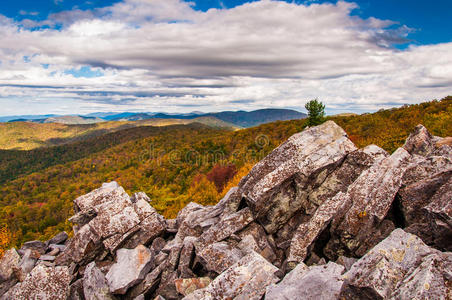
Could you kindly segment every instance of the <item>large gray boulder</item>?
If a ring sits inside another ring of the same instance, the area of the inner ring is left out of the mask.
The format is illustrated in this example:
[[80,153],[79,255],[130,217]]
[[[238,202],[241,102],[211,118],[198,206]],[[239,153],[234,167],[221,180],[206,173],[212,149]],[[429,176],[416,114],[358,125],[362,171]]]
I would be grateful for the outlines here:
[[108,284],[104,275],[96,265],[95,262],[91,262],[91,263],[87,265],[84,272],[83,281],[83,291],[85,299],[109,300],[115,299],[113,295],[110,292]]
[[67,267],[46,267],[42,265],[37,265],[27,276],[23,282],[16,285],[11,289],[8,292],[2,299],[27,300],[32,299],[65,300],[69,295],[69,285],[72,278]]
[[296,268],[286,275],[280,283],[267,287],[265,299],[270,300],[297,300],[310,299],[337,300],[343,284],[342,272],[344,272],[344,267],[330,261],[328,264],[308,267],[301,262]]
[[152,255],[149,249],[140,244],[139,246],[134,249],[120,249],[116,251],[117,261],[110,269],[106,275],[106,279],[110,288],[110,291],[115,294],[125,294],[130,287],[135,285],[144,279],[146,275],[150,270],[152,259]]
[[385,239],[354,264],[348,272],[344,274],[345,281],[340,296],[349,299],[405,299],[410,298],[427,299],[448,299],[446,282],[450,281],[452,272],[452,253],[447,252],[443,253],[424,244],[421,239],[414,235],[405,232],[401,229],[396,229]]
[[262,223],[268,233],[273,233],[283,226],[306,202],[307,195],[305,189],[313,189],[313,184],[321,184],[315,180],[320,175],[325,176],[334,169],[344,158],[347,154],[357,149],[348,138],[344,130],[330,120],[322,125],[310,128],[294,135],[257,164],[253,168],[247,176],[242,179],[239,185],[239,189],[255,217]]
[[197,290],[185,297],[185,300],[229,299],[242,299],[259,300],[265,294],[265,290],[267,286],[278,281],[278,277],[273,274],[279,270],[257,253],[253,252],[244,257],[235,264],[226,270],[217,277],[205,288]]
[[338,241],[333,238],[327,246],[329,253],[344,255],[343,251],[351,253],[356,256],[362,256],[371,248],[387,236],[394,227],[391,220],[384,221],[393,203],[396,194],[402,184],[402,177],[410,162],[411,156],[405,149],[399,147],[391,156],[378,161],[370,168],[362,172],[360,176],[348,188],[346,193],[340,193],[335,196],[341,204],[341,208],[335,217],[332,223],[332,231],[341,244],[341,247],[333,243]]

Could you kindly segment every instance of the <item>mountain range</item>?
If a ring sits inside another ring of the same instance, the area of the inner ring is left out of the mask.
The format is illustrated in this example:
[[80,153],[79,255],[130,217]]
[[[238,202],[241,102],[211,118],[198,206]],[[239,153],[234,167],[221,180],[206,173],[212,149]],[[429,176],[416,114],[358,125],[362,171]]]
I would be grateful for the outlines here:
[[72,125],[75,124],[90,124],[111,121],[136,121],[154,119],[190,120],[208,117],[217,119],[231,124],[237,127],[246,128],[255,126],[266,123],[277,121],[281,121],[299,119],[305,118],[307,115],[298,111],[286,109],[261,109],[253,111],[225,111],[213,113],[207,113],[197,112],[176,114],[164,113],[146,113],[136,112],[106,113],[102,112],[85,115],[66,116],[54,115],[22,116],[0,117],[0,122],[23,122],[46,123],[59,123]]

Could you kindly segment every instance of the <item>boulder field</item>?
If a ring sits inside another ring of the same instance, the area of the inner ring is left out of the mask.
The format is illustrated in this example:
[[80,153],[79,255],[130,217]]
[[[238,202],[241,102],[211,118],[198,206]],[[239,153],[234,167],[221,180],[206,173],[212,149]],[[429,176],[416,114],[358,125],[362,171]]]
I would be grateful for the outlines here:
[[312,127],[294,135],[264,158],[214,207],[190,203],[180,211],[176,219],[165,219],[152,206],[152,201],[143,192],[129,196],[116,182],[105,183],[99,188],[74,200],[73,238],[62,232],[47,242],[35,241],[27,242],[19,250],[9,249],[0,261],[0,299],[206,299],[452,299],[452,173],[452,147],[449,139],[432,136],[422,125],[418,125],[402,147],[390,154],[373,144],[358,150],[343,130],[331,120],[319,126]]

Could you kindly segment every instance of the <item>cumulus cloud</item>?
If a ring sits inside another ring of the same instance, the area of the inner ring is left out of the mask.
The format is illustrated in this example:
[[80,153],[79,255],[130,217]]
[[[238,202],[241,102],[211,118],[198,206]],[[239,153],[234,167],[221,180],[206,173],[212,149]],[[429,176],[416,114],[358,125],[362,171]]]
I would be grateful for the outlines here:
[[[301,4],[265,0],[249,3],[234,8],[211,9],[204,13],[193,9],[193,3],[177,0],[125,0],[109,7],[85,11],[76,9],[51,15],[45,21],[23,25],[0,15],[0,99],[18,99],[15,103],[30,102],[36,109],[40,103],[72,103],[79,112],[102,110],[185,111],[189,110],[252,109],[266,107],[281,107],[302,108],[305,101],[314,97],[319,98],[333,111],[365,111],[442,97],[449,93],[452,86],[452,43],[426,46],[411,46],[404,50],[395,49],[392,45],[409,41],[410,28],[396,24],[390,20],[364,19],[350,14],[358,6],[354,3],[320,4],[313,2]],[[103,75],[91,78],[69,74],[66,70],[79,70],[84,65]]]

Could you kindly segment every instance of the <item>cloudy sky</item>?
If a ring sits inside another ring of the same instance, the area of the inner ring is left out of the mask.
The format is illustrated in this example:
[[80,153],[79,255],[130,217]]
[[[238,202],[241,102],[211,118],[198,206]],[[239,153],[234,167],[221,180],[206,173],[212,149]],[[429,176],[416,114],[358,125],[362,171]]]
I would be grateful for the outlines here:
[[0,6],[0,115],[45,114],[78,114],[102,111],[188,112],[192,111],[249,110],[270,107],[304,110],[304,102],[317,97],[326,104],[329,113],[370,111],[424,101],[452,94],[452,34],[449,14],[452,9],[450,0],[414,1],[403,0],[319,1],[290,1],[198,0],[189,2],[180,0],[82,0],[8,0]]

